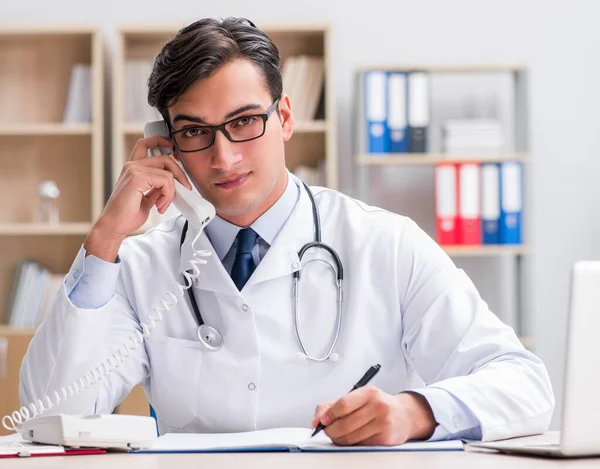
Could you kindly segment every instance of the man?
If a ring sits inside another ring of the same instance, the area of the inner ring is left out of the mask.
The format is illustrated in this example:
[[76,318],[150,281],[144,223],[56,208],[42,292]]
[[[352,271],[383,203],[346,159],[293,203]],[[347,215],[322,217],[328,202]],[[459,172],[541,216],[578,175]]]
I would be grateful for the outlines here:
[[[61,403],[54,411],[77,413],[110,413],[135,385],[141,382],[157,414],[161,432],[233,432],[285,426],[326,425],[325,433],[337,444],[393,445],[412,439],[472,438],[490,440],[546,431],[555,405],[550,382],[542,361],[524,349],[513,332],[491,313],[471,282],[424,232],[407,218],[364,204],[329,189],[314,189],[321,219],[322,239],[337,252],[344,267],[342,326],[333,356],[324,361],[310,361],[300,349],[296,334],[292,293],[292,272],[301,272],[298,329],[309,355],[322,356],[335,334],[336,291],[329,268],[311,259],[333,260],[329,254],[309,249],[301,261],[297,252],[316,235],[308,192],[285,168],[284,143],[292,137],[294,122],[291,99],[282,93],[278,51],[268,37],[247,20],[229,18],[223,21],[201,20],[181,30],[159,53],[149,83],[149,102],[159,110],[169,126],[171,138],[151,137],[138,141],[102,213],[88,235],[55,302],[53,310],[33,339],[22,366],[20,397],[25,405],[69,384],[100,364],[146,324],[154,328],[148,339],[119,366],[103,380]],[[153,205],[163,214],[174,198],[174,179],[191,188],[185,173],[169,156],[146,157],[148,148],[170,146],[199,193],[216,207],[217,216],[201,234],[179,216],[139,237],[126,237],[143,225]],[[224,347],[217,351],[208,350],[197,338],[198,320],[187,297],[169,298],[167,292],[177,293],[197,249],[212,252],[191,289],[203,321],[221,333]],[[346,393],[370,365],[383,365],[371,385]]]

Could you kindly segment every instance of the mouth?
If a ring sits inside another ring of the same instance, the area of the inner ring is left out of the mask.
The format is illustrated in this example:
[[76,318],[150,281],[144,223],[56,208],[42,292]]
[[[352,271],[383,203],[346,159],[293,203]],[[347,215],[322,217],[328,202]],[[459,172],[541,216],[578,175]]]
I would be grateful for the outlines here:
[[238,187],[245,183],[251,173],[252,172],[247,173],[233,176],[226,179],[215,184],[218,187],[225,189],[230,189]]

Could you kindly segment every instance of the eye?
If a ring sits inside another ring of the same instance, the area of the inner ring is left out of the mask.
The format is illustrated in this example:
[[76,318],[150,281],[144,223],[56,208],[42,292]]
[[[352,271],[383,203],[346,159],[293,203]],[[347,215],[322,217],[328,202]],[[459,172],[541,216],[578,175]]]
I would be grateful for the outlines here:
[[193,138],[198,137],[204,135],[205,135],[209,132],[207,130],[202,128],[203,127],[193,127],[195,128],[190,128],[181,133],[183,133],[184,137],[189,138]]
[[250,125],[256,121],[257,117],[253,116],[245,116],[247,117],[242,117],[233,123],[233,127],[237,127]]

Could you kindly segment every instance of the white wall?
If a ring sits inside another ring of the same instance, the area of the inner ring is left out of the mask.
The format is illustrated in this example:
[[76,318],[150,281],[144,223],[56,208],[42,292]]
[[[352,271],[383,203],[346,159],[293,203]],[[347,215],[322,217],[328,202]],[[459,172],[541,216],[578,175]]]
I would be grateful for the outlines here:
[[[571,263],[577,259],[600,257],[600,191],[596,182],[600,169],[600,124],[600,60],[597,52],[600,36],[597,19],[600,15],[600,3],[593,0],[550,1],[546,0],[459,0],[370,0],[351,8],[348,1],[311,0],[294,2],[265,0],[214,2],[192,0],[148,1],[123,1],[27,0],[19,2],[0,0],[0,24],[63,23],[83,22],[102,26],[110,42],[115,25],[134,22],[189,21],[205,16],[246,16],[256,22],[299,21],[331,21],[333,29],[334,67],[338,113],[339,145],[343,190],[353,193],[351,164],[352,142],[352,104],[354,72],[357,65],[387,63],[492,63],[496,62],[525,63],[530,67],[531,143],[533,154],[530,183],[533,204],[529,216],[531,240],[534,250],[528,265],[531,306],[529,324],[537,341],[537,352],[546,361],[560,399],[568,292],[568,276]],[[495,279],[485,267],[474,261],[466,263],[491,306],[506,301],[494,294],[494,285],[507,279]],[[559,421],[560,411],[558,407],[554,425]]]

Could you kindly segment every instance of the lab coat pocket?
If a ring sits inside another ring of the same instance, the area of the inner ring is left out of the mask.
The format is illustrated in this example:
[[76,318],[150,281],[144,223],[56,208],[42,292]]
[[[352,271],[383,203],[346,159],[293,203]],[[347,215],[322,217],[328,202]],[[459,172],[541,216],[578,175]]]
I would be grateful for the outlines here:
[[199,400],[199,380],[204,351],[202,344],[198,341],[193,341],[168,337],[151,337],[147,340],[147,347],[150,360],[150,392],[152,404],[157,414],[158,419],[173,428],[182,428],[190,424],[197,416]]

